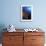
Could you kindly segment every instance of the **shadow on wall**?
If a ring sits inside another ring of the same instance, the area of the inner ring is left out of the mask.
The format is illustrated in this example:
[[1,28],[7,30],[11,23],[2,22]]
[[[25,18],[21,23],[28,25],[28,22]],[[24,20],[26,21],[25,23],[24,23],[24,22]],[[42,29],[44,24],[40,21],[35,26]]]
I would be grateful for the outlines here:
[[1,33],[6,31],[7,30],[2,30],[7,27],[3,24],[0,24],[0,43],[2,43],[2,36],[4,35]]

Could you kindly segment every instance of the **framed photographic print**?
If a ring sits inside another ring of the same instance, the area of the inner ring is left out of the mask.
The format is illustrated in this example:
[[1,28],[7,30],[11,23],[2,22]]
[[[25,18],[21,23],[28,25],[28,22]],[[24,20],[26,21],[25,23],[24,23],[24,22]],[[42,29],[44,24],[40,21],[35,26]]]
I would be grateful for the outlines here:
[[21,21],[32,21],[33,17],[33,6],[31,5],[21,5]]

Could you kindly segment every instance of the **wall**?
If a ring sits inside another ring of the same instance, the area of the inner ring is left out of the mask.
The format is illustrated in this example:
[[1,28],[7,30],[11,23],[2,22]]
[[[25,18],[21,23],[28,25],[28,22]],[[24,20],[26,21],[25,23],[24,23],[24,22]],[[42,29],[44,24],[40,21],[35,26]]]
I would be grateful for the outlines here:
[[[46,7],[45,3],[46,5],[46,0],[42,1],[44,0],[28,0],[30,1],[26,0],[0,0],[1,7],[0,5],[1,8],[0,11],[1,9],[0,13],[1,11],[0,18],[0,24],[4,24],[6,26],[10,24],[16,25],[14,26],[17,28],[23,28],[21,29],[25,28],[34,27],[39,27],[40,24],[40,27],[44,28],[45,30],[46,26],[46,20],[45,22],[46,18]],[[31,5],[32,3],[33,7],[33,21],[31,22],[21,22],[20,20],[21,12],[20,10],[21,8],[20,9],[21,5]]]

